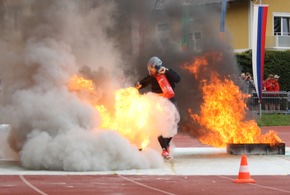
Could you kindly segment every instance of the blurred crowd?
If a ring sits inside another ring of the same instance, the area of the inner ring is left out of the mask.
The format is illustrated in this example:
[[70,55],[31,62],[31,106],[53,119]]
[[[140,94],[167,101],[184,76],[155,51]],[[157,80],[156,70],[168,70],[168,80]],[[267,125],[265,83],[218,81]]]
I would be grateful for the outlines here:
[[[267,78],[262,82],[262,87],[263,105],[265,110],[280,110],[280,102],[276,100],[278,99],[275,97],[279,96],[280,87],[279,80],[280,76],[278,75],[269,74]],[[254,81],[250,73],[248,72],[246,73],[241,73],[239,78],[240,84],[240,90],[245,94],[249,94],[250,97],[249,97],[247,101],[247,105],[249,108],[253,108],[254,104],[253,99],[254,92],[256,92],[256,89]]]

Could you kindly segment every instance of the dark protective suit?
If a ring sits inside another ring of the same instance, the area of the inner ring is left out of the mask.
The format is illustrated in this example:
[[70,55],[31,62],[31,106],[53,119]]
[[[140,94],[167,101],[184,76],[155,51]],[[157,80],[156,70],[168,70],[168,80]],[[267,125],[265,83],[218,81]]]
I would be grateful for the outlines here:
[[[139,82],[141,86],[139,89],[145,88],[146,87],[151,84],[151,91],[155,93],[162,93],[162,91],[159,85],[157,80],[154,76],[148,75],[140,81]],[[181,79],[181,77],[174,71],[170,69],[166,69],[165,74],[173,90],[174,90],[175,86],[175,83],[178,83]],[[159,142],[163,150],[165,150],[168,152],[171,139],[172,139],[172,137],[168,138],[164,138],[163,136],[159,136],[158,139]],[[175,97],[169,99],[176,107],[176,101]]]
[[[139,82],[141,86],[139,89],[141,89],[146,87],[151,84],[151,91],[155,93],[162,93],[162,91],[159,85],[157,80],[154,76],[148,75],[140,81]],[[174,90],[175,86],[175,83],[178,83],[181,79],[181,77],[174,71],[170,69],[166,69],[165,74],[173,90]],[[175,97],[174,97],[169,100],[174,103],[176,103],[176,101]]]

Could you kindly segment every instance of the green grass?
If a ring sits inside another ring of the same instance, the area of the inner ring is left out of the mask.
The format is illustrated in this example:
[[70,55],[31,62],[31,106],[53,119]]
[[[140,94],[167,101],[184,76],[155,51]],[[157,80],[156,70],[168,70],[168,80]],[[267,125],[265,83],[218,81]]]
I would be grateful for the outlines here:
[[262,114],[262,118],[257,119],[257,122],[258,126],[290,126],[290,115],[280,114]]

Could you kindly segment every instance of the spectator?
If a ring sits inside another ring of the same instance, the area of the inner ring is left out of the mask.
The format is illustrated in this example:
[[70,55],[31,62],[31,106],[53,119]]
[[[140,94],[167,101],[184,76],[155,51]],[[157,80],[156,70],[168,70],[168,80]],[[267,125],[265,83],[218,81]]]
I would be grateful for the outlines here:
[[241,73],[239,77],[239,85],[241,89],[242,87],[243,82],[245,79],[245,75],[246,77],[245,73]]
[[243,86],[246,74],[245,76],[245,73],[241,73],[239,77],[238,78],[238,85],[241,91],[243,91]]
[[246,74],[245,73],[241,73],[240,75],[240,79],[241,81],[245,80]]
[[273,74],[269,74],[268,78],[263,82],[263,91],[269,92],[270,93],[266,93],[265,96],[267,98],[264,98],[265,102],[265,110],[273,110],[275,109],[273,93],[275,91],[273,83],[274,78]]
[[245,77],[243,81],[242,79],[241,88],[241,89],[244,94],[248,94],[249,96],[246,103],[247,103],[248,108],[252,108],[253,106],[253,92],[255,91],[255,87],[254,82],[250,73],[247,72],[245,75]]
[[[275,92],[279,92],[280,90],[280,86],[278,80],[280,77],[281,76],[275,75],[274,76],[273,83],[273,87]],[[280,100],[275,100],[274,105],[275,103],[275,108],[276,110],[280,110]],[[277,97],[280,95],[278,94],[274,94],[275,97]]]

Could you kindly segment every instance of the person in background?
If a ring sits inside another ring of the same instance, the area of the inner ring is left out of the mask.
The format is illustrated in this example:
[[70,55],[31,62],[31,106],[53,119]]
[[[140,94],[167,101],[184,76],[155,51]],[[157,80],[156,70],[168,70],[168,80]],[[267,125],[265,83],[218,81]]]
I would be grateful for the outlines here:
[[243,84],[243,83],[245,79],[246,75],[245,73],[241,73],[239,77],[239,85],[241,89]]
[[243,80],[245,79],[246,75],[245,73],[241,73],[240,75],[240,79]]
[[[280,85],[278,81],[278,79],[281,77],[277,75],[274,75],[274,78],[272,84],[273,82],[273,87],[275,92],[279,92],[280,90]],[[275,100],[274,105],[275,103],[275,108],[276,110],[280,110],[280,100]],[[280,95],[278,94],[274,94],[275,97],[277,97]]]
[[[175,86],[175,82],[176,83],[180,82],[181,78],[178,73],[177,73],[173,70],[165,67],[162,62],[160,58],[159,58],[155,56],[150,58],[147,64],[148,73],[149,73],[146,77],[139,81],[135,86],[137,89],[141,89],[146,87],[151,84],[151,91],[158,94],[162,95],[163,92],[156,78],[156,76],[160,75],[161,74],[165,75],[171,86],[174,91]],[[161,134],[158,138],[158,141],[162,149],[162,154],[161,154],[165,159],[169,159],[170,157],[170,143],[172,139],[172,137],[163,137]],[[175,97],[171,97],[169,100],[176,106],[176,101]]]
[[268,95],[266,92],[265,97],[265,110],[274,110],[275,106],[274,103],[273,92],[275,91],[274,88],[273,82],[274,78],[273,74],[269,74],[267,79],[264,81],[263,82],[263,91],[268,92],[270,93]]
[[243,85],[245,78],[245,73],[242,72],[238,77],[238,79],[235,79],[235,77],[232,78],[234,79],[239,82],[237,82],[237,83],[241,91],[243,91]]
[[253,93],[255,90],[255,85],[251,75],[248,71],[245,75],[245,77],[243,81],[242,79],[241,88],[241,89],[244,94],[248,94],[250,96],[247,99],[247,106],[249,109],[253,107]]

